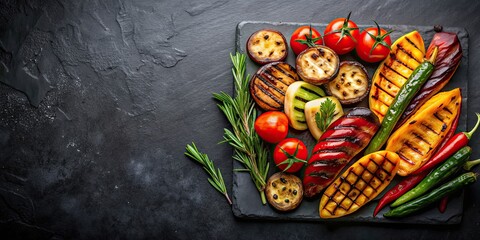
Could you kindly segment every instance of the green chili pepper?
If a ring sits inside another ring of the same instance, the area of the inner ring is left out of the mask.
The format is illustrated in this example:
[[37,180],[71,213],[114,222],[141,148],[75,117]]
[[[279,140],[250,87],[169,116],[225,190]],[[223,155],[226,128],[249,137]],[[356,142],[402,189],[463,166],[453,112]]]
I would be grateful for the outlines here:
[[390,205],[393,207],[396,207],[409,201],[419,197],[425,193],[429,190],[436,186],[453,174],[459,170],[465,163],[471,155],[472,150],[469,146],[465,146],[459,150],[438,167],[430,173],[415,187],[403,195]]
[[379,150],[384,145],[398,121],[409,104],[412,99],[413,99],[424,83],[428,80],[434,69],[434,64],[438,51],[438,47],[437,47],[429,60],[425,60],[419,65],[415,69],[405,83],[403,84],[386,113],[379,130],[365,150],[365,155]]
[[445,196],[446,196],[459,189],[476,181],[477,174],[471,172],[467,172],[448,182],[442,185],[436,189],[427,194],[420,197],[414,200],[404,204],[396,208],[391,210],[383,215],[385,217],[403,217],[409,215],[426,207],[438,201]]

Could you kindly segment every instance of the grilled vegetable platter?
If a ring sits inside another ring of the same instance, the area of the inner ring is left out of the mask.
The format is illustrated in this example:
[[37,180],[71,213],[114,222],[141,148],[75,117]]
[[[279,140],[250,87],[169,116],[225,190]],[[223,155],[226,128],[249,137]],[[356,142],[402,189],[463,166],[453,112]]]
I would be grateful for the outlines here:
[[[327,222],[375,222],[441,224],[455,224],[461,222],[463,207],[463,186],[472,183],[473,175],[460,176],[467,170],[459,170],[468,160],[464,153],[451,169],[442,171],[437,168],[456,154],[452,149],[438,164],[427,164],[427,173],[437,171],[451,175],[440,180],[423,172],[415,184],[432,178],[435,183],[422,183],[429,186],[405,205],[389,206],[403,195],[390,193],[391,202],[379,204],[382,198],[397,185],[418,175],[430,158],[443,158],[434,154],[445,150],[448,139],[458,132],[467,131],[466,117],[476,118],[475,113],[467,113],[468,34],[464,28],[429,26],[404,26],[375,23],[368,25],[332,25],[316,23],[281,23],[245,21],[238,24],[236,34],[236,51],[246,55],[245,62],[248,85],[245,89],[249,93],[260,121],[259,134],[266,140],[261,140],[268,152],[268,172],[265,176],[265,197],[259,197],[259,189],[241,162],[234,160],[233,169],[232,209],[235,216],[243,218],[322,221]],[[366,43],[360,48],[351,50],[351,42],[338,40],[344,33],[342,27]],[[260,52],[264,54],[261,45],[274,56],[286,49],[281,61],[259,60]],[[441,202],[448,202],[442,214],[437,207]],[[366,35],[376,36],[377,43],[368,40]],[[442,194],[430,200],[426,194],[436,195]],[[305,145],[309,154],[305,158]],[[373,46],[375,51],[366,51]],[[331,46],[332,42],[341,45]]]

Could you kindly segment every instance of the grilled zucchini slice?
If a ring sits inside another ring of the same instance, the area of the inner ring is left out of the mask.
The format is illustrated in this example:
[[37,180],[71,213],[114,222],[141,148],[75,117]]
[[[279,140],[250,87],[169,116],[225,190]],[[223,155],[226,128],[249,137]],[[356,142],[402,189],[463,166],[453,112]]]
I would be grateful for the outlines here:
[[289,119],[289,123],[291,127],[297,130],[306,130],[308,127],[306,120],[305,113],[305,104],[310,101],[325,96],[324,91],[319,87],[308,83],[303,81],[296,81],[289,86],[286,93],[285,98],[284,111]]
[[398,170],[400,158],[396,153],[388,151],[379,151],[367,155],[361,158],[350,167],[325,190],[320,202],[319,212],[321,218],[338,218],[353,213],[380,194],[388,185],[392,181]]
[[276,110],[282,110],[284,105],[285,94],[288,88],[291,84],[299,79],[294,67],[284,62],[274,62],[261,67],[252,77],[249,84],[250,93],[257,105],[265,111]]
[[297,208],[303,199],[303,188],[302,181],[295,175],[279,172],[272,175],[269,179],[266,186],[266,194],[269,204],[279,211],[289,211]]
[[346,105],[351,104],[357,103],[361,101],[368,95],[369,87],[369,79],[367,71],[363,65],[355,61],[344,61],[340,63],[339,71],[336,77],[331,81],[326,84],[326,90],[328,94],[333,96],[337,98],[341,103]]
[[331,122],[332,123],[334,122],[342,116],[344,115],[343,109],[341,104],[337,98],[329,96],[330,97],[324,97],[310,101],[305,104],[305,116],[308,127],[313,137],[317,140],[319,139],[324,132],[318,127],[315,118],[316,113],[320,112],[320,107],[322,103],[329,99],[335,104],[335,107],[334,116]]
[[381,122],[389,107],[392,103],[399,90],[410,76],[415,68],[422,62],[425,54],[425,48],[423,40],[420,34],[416,31],[412,31],[398,39],[392,44],[390,54],[378,67],[373,77],[369,97],[369,107],[378,117]]
[[270,29],[263,29],[253,33],[249,38],[247,42],[247,52],[249,57],[255,62],[262,65],[272,62],[279,61],[283,61],[287,56],[287,45],[286,40],[282,33],[278,31]]
[[296,59],[296,64],[297,72],[302,79],[307,82],[316,85],[320,85],[326,83],[332,79],[337,74],[339,67],[339,63],[340,63],[338,55],[331,49],[325,46],[320,45],[315,47],[308,48],[299,54]]
[[436,151],[443,141],[445,136],[450,130],[456,117],[460,114],[461,103],[462,99],[460,89],[457,88],[447,92],[442,92],[434,96],[429,100],[413,115],[400,127],[391,135],[387,142],[386,150],[395,152],[401,157],[400,168],[398,174],[402,176],[408,175],[416,170],[426,163]]

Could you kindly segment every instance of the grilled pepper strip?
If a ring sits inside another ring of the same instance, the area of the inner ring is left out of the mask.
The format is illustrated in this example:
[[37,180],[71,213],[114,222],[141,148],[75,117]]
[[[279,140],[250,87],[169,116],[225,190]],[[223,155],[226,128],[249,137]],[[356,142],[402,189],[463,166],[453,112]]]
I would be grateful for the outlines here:
[[413,99],[405,110],[397,124],[397,128],[403,124],[409,117],[415,113],[418,108],[434,95],[440,91],[451,79],[459,65],[462,57],[462,49],[457,35],[453,33],[443,32],[435,34],[427,51],[426,58],[428,58],[433,54],[435,47],[438,47],[438,55],[435,62],[435,67],[432,74]]
[[439,200],[443,197],[448,195],[476,181],[477,175],[472,172],[467,172],[435,189],[429,193],[420,197],[416,199],[391,210],[383,215],[385,217],[402,217],[407,216],[418,211],[427,207],[433,203]]
[[372,111],[367,108],[358,107],[354,109],[331,124],[320,138],[318,143],[314,147],[307,166],[305,170],[303,182],[305,197],[312,197],[318,194],[330,184],[340,172],[350,161],[356,155],[366,146],[377,130],[380,124],[377,118]]
[[380,128],[378,132],[374,137],[365,151],[365,155],[379,150],[384,145],[407,106],[424,83],[428,80],[434,69],[434,65],[438,50],[437,47],[430,59],[423,62],[416,68],[405,83],[400,89],[389,108],[383,120]]
[[480,124],[480,114],[476,112],[477,120],[476,124],[472,130],[468,132],[461,132],[456,134],[447,141],[443,148],[442,148],[425,164],[420,168],[412,174],[417,174],[421,172],[428,171],[432,169],[442,162],[449,156],[456,152],[463,147],[467,145],[472,136],[475,132]]
[[406,193],[399,198],[391,204],[392,207],[396,207],[409,201],[419,197],[429,190],[436,186],[453,174],[467,161],[471,154],[471,149],[469,146],[465,146],[448,159],[441,165],[426,176],[417,186]]

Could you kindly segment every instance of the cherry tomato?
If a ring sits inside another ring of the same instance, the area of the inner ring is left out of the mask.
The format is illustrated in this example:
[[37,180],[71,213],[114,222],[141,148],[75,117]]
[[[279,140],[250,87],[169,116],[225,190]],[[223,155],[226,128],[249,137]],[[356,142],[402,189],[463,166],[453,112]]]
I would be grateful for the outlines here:
[[317,45],[322,45],[323,43],[321,35],[316,29],[311,27],[312,26],[302,26],[298,28],[297,28],[293,33],[290,40],[290,45],[294,53],[297,55],[301,52],[309,47],[314,47]]
[[301,140],[294,138],[287,138],[277,144],[274,150],[273,156],[276,166],[280,169],[285,172],[293,173],[299,171],[307,161],[306,160],[308,156],[308,150],[305,144]]
[[355,48],[360,32],[359,32],[357,24],[349,19],[351,14],[350,12],[346,18],[339,18],[335,19],[328,24],[324,32],[324,42],[326,46],[331,48],[339,55],[345,54],[351,51]]
[[271,143],[277,143],[286,138],[288,131],[288,118],[285,113],[277,111],[268,111],[258,116],[254,124],[255,130],[260,137],[265,141]]
[[392,31],[387,32],[387,31],[379,27],[379,26],[375,21],[376,27],[367,28],[363,30],[358,39],[358,44],[356,48],[357,55],[364,61],[372,63],[374,62],[378,62],[385,59],[388,55],[390,51],[391,39],[389,35]]

